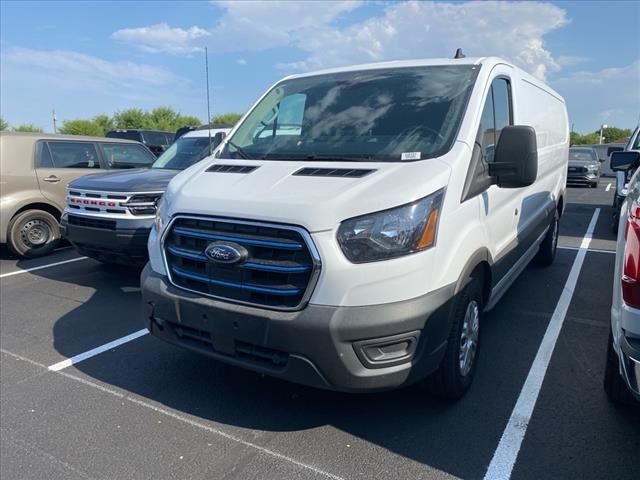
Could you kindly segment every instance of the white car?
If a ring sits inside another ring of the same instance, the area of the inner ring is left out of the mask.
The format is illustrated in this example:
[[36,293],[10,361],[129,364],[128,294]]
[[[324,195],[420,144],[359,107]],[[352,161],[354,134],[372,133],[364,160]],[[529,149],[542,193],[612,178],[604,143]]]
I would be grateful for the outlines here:
[[630,150],[622,152],[614,152],[611,157],[611,168],[620,172],[635,171],[628,184],[627,193],[621,206],[617,242],[611,316],[611,326],[608,345],[604,387],[611,400],[620,403],[633,403],[640,400],[640,181],[640,152]]
[[553,262],[565,198],[569,137],[565,100],[544,83],[499,58],[465,58],[392,62],[348,67],[287,77],[270,88],[228,135],[214,157],[175,176],[164,195],[148,245],[150,260],[141,277],[146,325],[154,336],[228,363],[315,387],[354,392],[390,389],[417,382],[451,400],[461,397],[471,384],[476,370],[484,312],[493,307],[532,259],[545,266]]

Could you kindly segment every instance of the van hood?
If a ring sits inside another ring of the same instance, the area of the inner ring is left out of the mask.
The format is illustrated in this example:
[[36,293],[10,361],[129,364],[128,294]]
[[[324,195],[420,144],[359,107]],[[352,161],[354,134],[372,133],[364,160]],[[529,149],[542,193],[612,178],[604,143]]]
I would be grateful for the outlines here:
[[79,178],[73,181],[69,184],[69,188],[74,188],[84,190],[93,190],[107,192],[147,192],[164,191],[170,180],[180,171],[168,169],[148,169],[133,169],[121,170],[98,174],[87,175]]
[[[274,222],[304,226],[310,232],[330,230],[346,219],[399,206],[424,197],[446,186],[450,175],[450,167],[440,159],[431,159],[408,163],[331,162],[236,160],[215,159],[197,164],[176,176],[171,182],[165,195],[166,214],[185,214],[219,216],[240,219]],[[364,169],[373,171],[359,178],[328,176],[304,176],[294,174],[303,168],[318,169]],[[251,166],[258,167],[249,173],[223,173],[206,170],[215,165]]]

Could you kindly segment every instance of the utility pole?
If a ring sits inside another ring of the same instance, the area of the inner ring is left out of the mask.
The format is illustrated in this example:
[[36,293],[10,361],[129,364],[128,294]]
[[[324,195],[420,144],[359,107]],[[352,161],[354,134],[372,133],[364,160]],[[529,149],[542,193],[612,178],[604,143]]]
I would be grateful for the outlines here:
[[55,109],[52,109],[52,113],[53,127],[54,134],[57,133],[57,121]]

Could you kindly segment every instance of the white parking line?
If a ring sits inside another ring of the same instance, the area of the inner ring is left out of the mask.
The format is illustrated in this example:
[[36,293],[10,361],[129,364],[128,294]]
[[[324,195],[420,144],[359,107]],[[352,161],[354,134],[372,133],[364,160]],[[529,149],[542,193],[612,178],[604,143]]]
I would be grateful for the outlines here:
[[613,183],[608,183],[608,184],[605,189],[605,191],[608,191],[606,192],[610,191],[612,184]]
[[[591,248],[587,248],[588,252],[603,253],[611,254],[615,254],[617,252],[614,250],[603,249]],[[559,246],[556,248],[566,250],[571,250],[575,251],[580,250],[581,247],[567,246]]]
[[0,274],[0,278],[3,278],[11,276],[30,272],[48,268],[61,265],[79,261],[84,260],[89,257],[80,257],[62,261],[30,268],[15,271],[2,274]]
[[596,208],[586,231],[558,302],[532,365],[508,422],[485,475],[484,480],[506,480],[510,478],[533,412],[549,364],[560,332],[569,307],[588,248],[591,241],[600,210]]
[[58,371],[78,363],[87,359],[124,344],[136,339],[149,333],[149,332],[146,328],[115,340],[75,356],[52,365],[48,367],[48,370],[53,371]]
[[[257,452],[295,465],[301,468],[306,469],[331,480],[344,480],[343,477],[336,475],[304,462],[244,439],[234,434],[229,433],[209,425],[200,421],[195,420],[173,410],[156,405],[144,399],[127,394],[107,386],[102,385],[81,377],[76,376],[67,372],[58,371],[55,373],[85,385],[129,402],[136,405],[153,411],[158,414],[172,418],[178,421],[219,436],[250,448],[257,450]],[[38,367],[47,368],[43,364],[22,356],[0,348],[0,352],[31,364]]]

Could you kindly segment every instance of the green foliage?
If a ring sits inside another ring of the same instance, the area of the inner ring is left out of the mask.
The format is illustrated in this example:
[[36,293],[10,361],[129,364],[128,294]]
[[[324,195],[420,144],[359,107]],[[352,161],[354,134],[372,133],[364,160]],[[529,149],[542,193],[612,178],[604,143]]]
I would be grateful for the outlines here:
[[29,132],[42,133],[43,129],[42,128],[29,123],[30,124],[22,124],[15,127],[13,129],[14,132]]
[[141,109],[131,108],[126,110],[116,112],[113,119],[115,124],[115,127],[119,129],[133,129],[150,128],[148,125],[148,114]]
[[0,118],[0,131],[4,131],[8,129],[9,125],[1,116]]
[[102,132],[100,135],[104,135],[107,131],[114,130],[115,126],[114,120],[106,114],[101,114],[94,117],[92,121],[99,126]]
[[[615,127],[608,127],[603,129],[603,143],[609,143],[614,142],[618,140],[628,139],[632,133],[631,129],[623,129]],[[594,133],[599,134],[599,131]]]
[[65,134],[95,136],[104,136],[105,132],[101,126],[93,120],[87,120],[77,119],[64,121],[58,132]]
[[200,125],[201,121],[197,117],[189,116],[183,116],[169,107],[157,107],[150,111],[144,111],[140,109],[129,109],[118,112],[114,115],[113,121],[116,128],[129,129],[149,129],[175,132],[178,128],[189,125]]
[[229,112],[221,114],[214,116],[211,120],[211,124],[222,124],[235,125],[243,115],[240,113]]
[[[631,135],[632,131],[629,129],[622,129],[615,127],[607,127],[602,131],[603,143],[608,143],[625,140]],[[581,145],[600,144],[600,130],[597,131],[582,135],[576,132],[571,132],[571,145]]]

